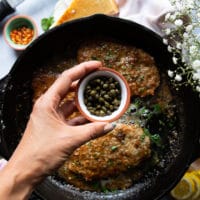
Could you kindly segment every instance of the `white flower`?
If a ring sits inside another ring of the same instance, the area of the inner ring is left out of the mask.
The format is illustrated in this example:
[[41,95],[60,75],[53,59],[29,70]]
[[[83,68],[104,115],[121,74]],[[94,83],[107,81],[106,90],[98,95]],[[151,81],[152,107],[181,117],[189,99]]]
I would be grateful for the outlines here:
[[183,36],[185,39],[189,37],[188,33],[185,32],[183,35]]
[[167,28],[165,32],[167,36],[168,35],[171,33],[171,29],[169,28]]
[[171,52],[172,52],[172,47],[171,46],[167,46],[168,51]]
[[182,81],[182,76],[178,74],[176,74],[175,79],[175,80],[179,82]]
[[184,63],[186,60],[184,56],[182,56],[182,62]]
[[200,69],[200,60],[195,60],[194,62],[193,60],[192,67],[194,70]]
[[186,32],[190,32],[193,28],[193,25],[188,25],[186,28]]
[[197,72],[193,74],[193,80],[200,80],[200,73],[197,73]]
[[197,47],[193,45],[189,48],[189,53],[191,54],[195,54],[197,50]]
[[174,76],[174,72],[170,70],[168,70],[168,76],[172,78]]
[[179,41],[176,45],[177,50],[178,49],[181,49],[182,45]]
[[179,60],[175,57],[172,57],[172,60],[174,64],[177,64],[177,60]]
[[163,43],[167,45],[168,44],[168,40],[164,38],[163,41]]
[[197,93],[198,92],[200,92],[200,86],[196,86]]
[[193,9],[194,7],[194,0],[187,0],[186,3],[187,8],[186,9],[188,9],[188,8]]
[[174,23],[177,27],[178,25],[178,27],[183,25],[183,21],[180,19],[176,19]]
[[168,21],[169,17],[170,19],[171,13],[167,13],[165,16],[165,21]]
[[[164,32],[169,39],[167,38],[163,39],[163,43],[167,45],[167,50],[172,53],[172,60],[176,67],[175,71],[169,70],[167,72],[169,77],[173,78],[172,82],[176,88],[183,85],[189,85],[196,91],[200,93],[200,0],[170,0],[170,2],[173,7],[173,12],[165,14],[165,19],[166,23],[164,27]],[[179,66],[179,59],[183,64]],[[185,24],[184,22],[189,22],[189,24]],[[181,55],[180,59],[177,55]],[[182,17],[186,15],[188,17]],[[184,76],[184,82],[182,80]]]
[[182,10],[183,9],[183,5],[179,2],[176,2],[175,5],[178,10]]
[[170,20],[174,21],[176,18],[176,14],[172,14],[169,18]]

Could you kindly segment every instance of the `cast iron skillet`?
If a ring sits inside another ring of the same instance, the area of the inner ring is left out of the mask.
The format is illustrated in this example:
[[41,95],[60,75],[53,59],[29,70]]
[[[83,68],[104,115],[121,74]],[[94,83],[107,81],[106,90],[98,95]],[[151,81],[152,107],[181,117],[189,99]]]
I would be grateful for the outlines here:
[[[171,55],[166,51],[166,46],[162,44],[162,39],[153,32],[142,26],[132,22],[102,15],[95,15],[90,17],[77,20],[64,24],[49,31],[41,36],[30,45],[22,54],[15,63],[11,71],[1,82],[1,87],[2,91],[1,98],[1,139],[0,141],[1,149],[0,153],[8,159],[16,147],[27,122],[28,116],[32,109],[31,100],[32,91],[31,90],[31,83],[33,72],[40,66],[45,64],[48,60],[56,55],[64,54],[69,55],[74,54],[82,38],[89,38],[96,35],[107,36],[118,40],[123,41],[143,49],[154,57],[159,68],[164,71],[168,67],[173,65],[171,61]],[[73,200],[90,199],[94,200],[103,199],[113,199],[117,200],[128,199],[142,200],[159,199],[174,186],[197,155],[198,144],[200,128],[198,121],[198,116],[200,109],[199,97],[188,88],[182,88],[178,94],[177,94],[181,100],[180,103],[181,108],[180,111],[181,118],[180,123],[181,129],[179,134],[180,140],[175,146],[174,152],[168,152],[169,155],[176,154],[169,160],[164,160],[164,167],[159,170],[155,169],[151,173],[147,175],[139,182],[129,189],[115,192],[106,193],[82,192],[68,185],[64,185],[60,182],[50,177],[47,178],[42,184],[38,186],[37,191],[44,198],[50,200],[61,199],[59,200],[68,199]]]

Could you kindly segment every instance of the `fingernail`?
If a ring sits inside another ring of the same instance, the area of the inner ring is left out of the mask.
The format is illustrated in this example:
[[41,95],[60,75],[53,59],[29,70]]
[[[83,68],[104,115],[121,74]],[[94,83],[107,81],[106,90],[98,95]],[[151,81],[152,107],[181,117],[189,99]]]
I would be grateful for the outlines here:
[[112,123],[108,123],[110,124],[105,125],[104,129],[104,133],[106,133],[112,131],[115,127],[116,125]]

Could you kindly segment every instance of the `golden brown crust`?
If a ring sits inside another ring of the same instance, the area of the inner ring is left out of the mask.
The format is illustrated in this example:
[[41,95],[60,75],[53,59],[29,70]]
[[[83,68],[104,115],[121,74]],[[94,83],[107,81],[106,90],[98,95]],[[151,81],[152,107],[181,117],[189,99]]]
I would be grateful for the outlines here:
[[116,128],[108,134],[104,136],[91,141],[83,145],[73,152],[69,159],[65,164],[66,168],[74,173],[82,176],[85,180],[90,181],[96,179],[100,179],[119,174],[126,171],[131,168],[136,166],[140,164],[144,159],[149,157],[151,152],[150,147],[150,142],[149,137],[145,136],[142,140],[143,133],[143,129],[136,125],[132,125],[118,124]]
[[144,97],[150,95],[154,95],[155,89],[159,86],[160,80],[160,76],[153,57],[141,49],[135,48],[129,45],[126,45],[108,40],[94,39],[84,43],[81,45],[78,51],[78,61],[81,62],[91,60],[97,60],[101,61],[104,67],[108,67],[112,68],[116,70],[124,76],[129,84],[131,91],[131,96],[137,96]]
[[[32,82],[33,94],[33,103],[35,103],[35,102],[53,83],[57,78],[59,74],[47,73],[46,74],[42,72],[35,75]],[[73,101],[75,97],[75,92],[73,91],[69,91],[71,92],[68,92],[67,96],[62,100],[61,104],[62,104],[67,101]],[[80,116],[80,112],[77,110],[75,110],[71,115],[66,118],[67,120],[72,119],[78,116]]]
[[56,25],[58,25],[64,23],[64,22],[79,18],[88,16],[99,13],[104,14],[113,15],[118,13],[119,11],[116,3],[115,0],[73,0],[65,12],[56,23]]

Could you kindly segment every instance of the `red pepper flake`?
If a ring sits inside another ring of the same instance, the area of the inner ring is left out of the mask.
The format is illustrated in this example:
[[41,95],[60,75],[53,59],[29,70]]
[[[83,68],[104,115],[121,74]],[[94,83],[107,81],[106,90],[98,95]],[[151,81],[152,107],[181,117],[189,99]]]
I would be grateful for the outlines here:
[[12,41],[16,44],[26,45],[31,42],[32,38],[33,40],[34,33],[33,29],[29,28],[25,26],[23,26],[16,29],[13,29],[10,33],[10,37]]

